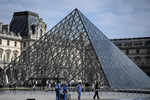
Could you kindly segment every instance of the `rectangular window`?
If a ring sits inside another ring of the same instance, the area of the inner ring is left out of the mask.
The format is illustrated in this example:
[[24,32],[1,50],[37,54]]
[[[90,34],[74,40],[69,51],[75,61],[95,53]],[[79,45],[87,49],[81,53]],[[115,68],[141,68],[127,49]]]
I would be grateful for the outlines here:
[[139,53],[142,54],[146,54],[147,53],[147,49],[140,49]]
[[134,46],[142,46],[144,44],[141,42],[136,42],[135,41]]
[[130,49],[129,52],[129,54],[136,54],[136,49]]
[[132,43],[131,42],[127,42],[123,44],[125,45],[123,46],[131,47],[132,45]]
[[7,45],[9,46],[10,45],[10,41],[8,39],[7,41]]
[[15,40],[14,44],[15,48],[17,46],[17,42]]
[[2,39],[0,39],[0,46],[2,43]]
[[136,53],[139,54],[139,49],[136,49]]
[[23,45],[23,47],[26,47],[26,42],[24,42]]
[[113,43],[117,46],[121,46],[123,44],[116,42]]

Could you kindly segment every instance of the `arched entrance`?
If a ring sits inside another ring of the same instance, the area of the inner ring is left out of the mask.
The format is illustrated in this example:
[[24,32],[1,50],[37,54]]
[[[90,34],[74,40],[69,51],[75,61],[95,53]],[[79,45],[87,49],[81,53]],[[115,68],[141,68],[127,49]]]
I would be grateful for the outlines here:
[[5,84],[4,74],[4,70],[0,67],[0,87],[3,87]]

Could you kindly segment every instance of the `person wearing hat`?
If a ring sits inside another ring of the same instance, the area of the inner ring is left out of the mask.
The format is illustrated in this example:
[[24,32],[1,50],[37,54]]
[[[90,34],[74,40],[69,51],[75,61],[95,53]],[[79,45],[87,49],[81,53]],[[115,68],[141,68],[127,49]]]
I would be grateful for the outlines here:
[[82,93],[81,81],[78,81],[77,90],[78,96],[78,100],[81,100],[81,91]]

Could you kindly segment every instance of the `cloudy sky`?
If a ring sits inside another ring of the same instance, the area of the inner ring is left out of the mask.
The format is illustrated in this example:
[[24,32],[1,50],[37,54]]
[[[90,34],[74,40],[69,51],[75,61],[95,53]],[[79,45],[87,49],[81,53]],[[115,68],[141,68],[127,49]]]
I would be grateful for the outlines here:
[[60,21],[63,18],[75,8],[77,8],[95,24],[100,29],[104,32],[104,34],[110,38],[114,38],[135,37],[145,37],[149,36],[150,38],[150,0],[0,0],[0,21],[6,24],[9,24],[11,20],[13,13],[13,12],[20,11],[29,10],[38,13],[41,18],[43,18],[46,23],[48,27],[47,31]]

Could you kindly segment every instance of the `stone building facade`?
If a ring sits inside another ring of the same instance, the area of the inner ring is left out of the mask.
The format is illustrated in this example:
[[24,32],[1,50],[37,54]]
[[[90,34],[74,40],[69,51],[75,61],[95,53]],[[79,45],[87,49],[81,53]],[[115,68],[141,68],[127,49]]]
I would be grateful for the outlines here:
[[21,40],[22,38],[18,36],[17,38],[17,36],[13,36],[6,34],[5,34],[1,32],[0,33],[0,62],[1,68],[5,68],[3,67],[7,65],[7,64],[18,56],[20,55],[21,51]]
[[45,22],[43,22],[42,18],[39,18],[39,15],[33,12],[29,11],[23,11],[21,12],[15,12],[13,15],[13,17],[9,25],[6,25],[1,22],[0,23],[0,68],[3,69],[13,60],[23,52],[28,46],[32,44],[37,40],[43,35],[46,33],[46,26]]
[[150,76],[150,37],[140,37],[138,38],[132,38],[116,39],[111,39],[111,41],[125,53],[132,61],[136,64],[145,72]]

